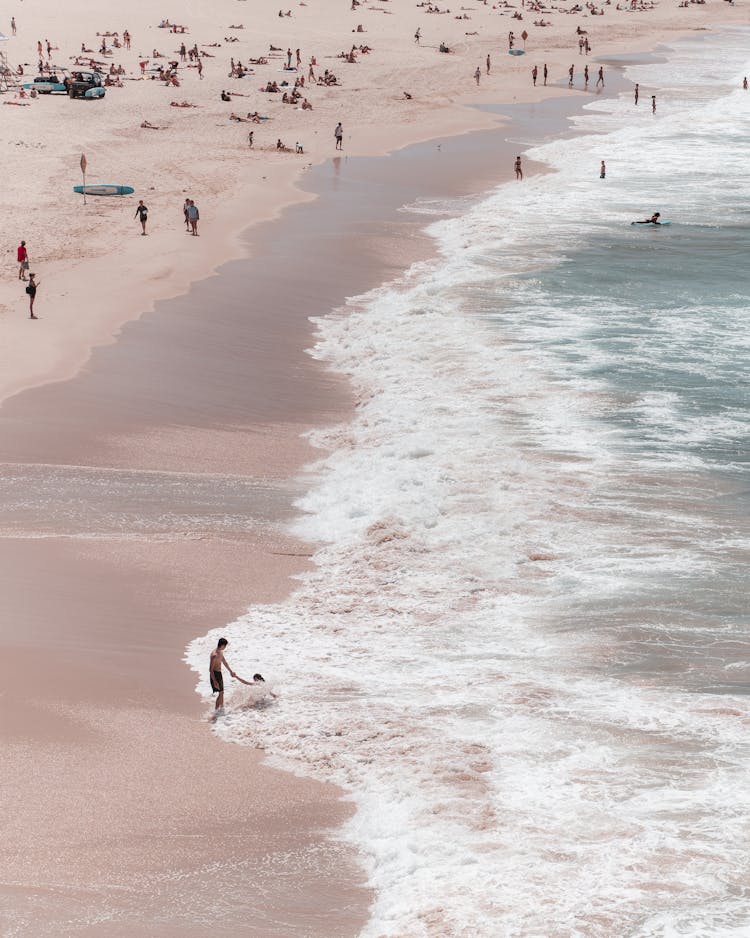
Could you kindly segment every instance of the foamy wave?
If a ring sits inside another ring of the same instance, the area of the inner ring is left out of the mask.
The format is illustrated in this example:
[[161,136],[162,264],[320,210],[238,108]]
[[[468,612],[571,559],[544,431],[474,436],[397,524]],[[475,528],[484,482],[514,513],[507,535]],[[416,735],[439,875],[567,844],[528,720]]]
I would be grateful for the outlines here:
[[[622,126],[624,102],[598,101],[580,125],[599,136],[556,141],[533,151],[558,172],[501,188],[457,217],[430,226],[442,256],[320,321],[315,355],[350,378],[358,402],[354,423],[312,435],[326,455],[312,468],[295,533],[322,545],[289,602],[257,607],[228,628],[237,670],[271,674],[281,696],[263,710],[231,705],[215,730],[226,739],[263,746],[276,764],[343,785],[357,807],[343,834],[360,848],[377,898],[364,937],[489,938],[740,935],[750,929],[744,832],[750,799],[745,783],[749,713],[745,697],[698,692],[726,681],[733,657],[745,657],[731,619],[698,592],[692,606],[677,603],[696,583],[726,582],[747,543],[724,516],[707,514],[695,475],[712,466],[706,443],[739,438],[743,428],[740,407],[719,408],[708,422],[671,388],[642,387],[622,362],[675,369],[690,352],[690,367],[704,384],[720,384],[730,368],[739,316],[703,349],[708,327],[697,305],[678,321],[658,306],[614,296],[592,316],[583,278],[603,285],[614,262],[643,271],[645,236],[656,253],[662,232],[630,231],[635,204],[650,212],[654,199],[697,203],[707,224],[735,210],[709,201],[700,181],[716,162],[716,128],[723,128],[722,165],[739,181],[741,134],[727,129],[740,104],[711,79],[716,49],[693,45],[670,66],[640,66],[639,79],[675,87],[673,113],[656,125],[644,109]],[[686,126],[709,126],[690,158],[696,178],[674,178],[685,157],[674,148]],[[192,644],[188,658],[201,673],[216,633]],[[728,68],[744,59],[743,45],[730,35],[721,50]],[[612,168],[604,189],[596,175],[601,151]],[[692,85],[682,81],[686,54]]]

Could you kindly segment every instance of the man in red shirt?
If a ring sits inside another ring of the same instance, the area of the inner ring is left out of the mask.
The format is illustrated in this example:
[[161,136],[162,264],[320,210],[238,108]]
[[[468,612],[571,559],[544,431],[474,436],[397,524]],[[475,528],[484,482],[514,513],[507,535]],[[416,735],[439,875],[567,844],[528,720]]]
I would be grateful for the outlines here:
[[25,240],[23,240],[17,249],[17,260],[19,264],[19,272],[18,276],[20,280],[26,280],[26,272],[29,267],[28,257]]

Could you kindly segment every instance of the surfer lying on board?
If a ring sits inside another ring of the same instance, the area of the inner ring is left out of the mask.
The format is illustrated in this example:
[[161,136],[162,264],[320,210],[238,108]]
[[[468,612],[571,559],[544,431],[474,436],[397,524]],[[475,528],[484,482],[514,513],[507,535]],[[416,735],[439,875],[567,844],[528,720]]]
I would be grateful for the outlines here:
[[657,225],[661,224],[660,219],[660,212],[655,212],[650,218],[640,221],[635,222],[634,224],[652,224]]

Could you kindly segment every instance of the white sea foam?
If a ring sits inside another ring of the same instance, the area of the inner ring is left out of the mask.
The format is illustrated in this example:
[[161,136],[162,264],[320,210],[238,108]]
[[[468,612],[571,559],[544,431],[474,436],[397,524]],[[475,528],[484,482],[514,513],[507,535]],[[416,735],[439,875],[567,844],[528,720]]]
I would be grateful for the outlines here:
[[[315,355],[350,377],[359,403],[354,423],[312,435],[326,455],[311,471],[297,533],[319,544],[313,569],[286,603],[256,607],[228,628],[236,667],[271,674],[282,696],[261,711],[231,706],[216,730],[228,740],[263,745],[276,764],[342,784],[357,808],[343,835],[361,848],[376,898],[365,936],[658,938],[750,935],[745,838],[750,796],[745,780],[750,714],[743,696],[700,694],[699,689],[734,673],[740,631],[720,603],[698,591],[683,611],[673,603],[696,584],[731,575],[731,559],[748,546],[741,530],[705,512],[694,474],[716,469],[707,445],[746,438],[747,423],[738,404],[702,410],[673,386],[643,387],[629,380],[628,361],[658,370],[684,368],[703,387],[719,386],[746,339],[738,311],[727,309],[720,335],[708,343],[709,303],[688,302],[681,321],[655,304],[613,298],[592,318],[585,293],[583,254],[616,243],[617,257],[602,248],[600,281],[614,264],[644,267],[643,237],[657,256],[664,231],[630,231],[626,222],[661,205],[683,224],[698,211],[706,224],[741,224],[742,206],[713,198],[717,153],[710,141],[722,134],[721,166],[745,195],[746,140],[734,119],[750,102],[714,78],[716,46],[683,44],[666,64],[633,70],[644,90],[659,81],[660,99],[672,112],[656,123],[646,108],[634,115],[629,101],[599,100],[578,123],[599,136],[557,140],[533,151],[558,172],[500,188],[460,215],[431,225],[441,260],[415,266],[401,282],[373,291],[320,323]],[[724,71],[734,77],[744,69],[744,38],[730,32],[718,40]],[[213,634],[192,644],[188,657],[202,674]],[[696,127],[687,174],[677,145],[688,128]],[[595,175],[601,157],[609,163],[605,189]]]

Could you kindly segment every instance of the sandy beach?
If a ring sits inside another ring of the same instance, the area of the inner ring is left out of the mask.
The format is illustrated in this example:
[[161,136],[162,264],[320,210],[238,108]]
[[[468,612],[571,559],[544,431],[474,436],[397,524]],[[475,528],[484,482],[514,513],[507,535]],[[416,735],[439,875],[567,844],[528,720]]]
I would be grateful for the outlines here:
[[[285,17],[270,5],[223,0],[209,10],[128,8],[127,21],[90,24],[82,9],[29,9],[18,0],[7,10],[18,28],[1,49],[26,81],[36,76],[37,41],[51,40],[51,65],[70,67],[83,42],[94,59],[125,68],[101,102],[0,94],[10,185],[3,196],[6,271],[0,285],[0,440],[2,644],[11,666],[0,724],[7,767],[1,786],[14,815],[0,854],[0,916],[8,936],[74,934],[188,936],[204,932],[210,907],[214,934],[356,936],[367,920],[371,896],[358,854],[334,838],[350,811],[337,788],[268,769],[254,749],[221,743],[210,733],[210,704],[195,694],[195,676],[182,660],[189,641],[234,619],[251,603],[275,602],[288,593],[312,549],[286,533],[301,491],[298,472],[317,455],[302,436],[309,428],[345,420],[355,404],[344,378],[326,372],[305,353],[315,339],[310,317],[321,316],[432,251],[418,218],[397,212],[413,199],[469,195],[511,176],[516,137],[539,140],[567,130],[565,118],[596,93],[581,86],[577,25],[588,31],[592,74],[609,55],[652,49],[659,41],[724,24],[744,24],[748,13],[721,1],[684,8],[662,2],[637,11],[604,5],[605,15],[482,4],[441,13],[385,0],[362,4],[300,3]],[[81,152],[88,157],[88,181],[133,185],[133,196],[86,200],[73,193]],[[40,287],[32,323],[14,255],[24,238]],[[304,75],[310,111],[258,89]],[[200,206],[199,240],[186,233],[181,207],[188,196]],[[99,54],[100,34],[130,32],[132,48]],[[152,77],[151,67],[176,59],[178,87]],[[203,77],[178,55],[182,41],[203,52]],[[230,60],[266,59],[243,78],[229,77]],[[133,214],[140,197],[149,207],[148,237],[142,237]],[[309,83],[310,57],[316,76],[333,69],[341,84]],[[300,72],[284,71],[287,48],[302,53]],[[531,67],[549,67],[549,85],[531,84]],[[344,153],[335,154],[333,128],[344,124]],[[158,27],[162,16],[187,28],[185,34]],[[229,119],[257,111],[270,119],[257,123]],[[508,30],[526,55],[508,56]],[[346,62],[352,43],[372,47]],[[575,87],[566,88],[570,62],[576,65]]]

